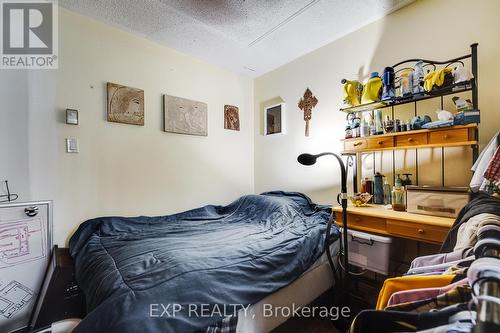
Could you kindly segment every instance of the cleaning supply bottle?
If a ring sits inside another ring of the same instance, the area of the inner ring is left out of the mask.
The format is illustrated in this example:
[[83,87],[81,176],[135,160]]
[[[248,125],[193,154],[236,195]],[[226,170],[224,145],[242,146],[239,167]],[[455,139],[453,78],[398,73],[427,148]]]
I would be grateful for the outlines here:
[[364,104],[380,101],[382,90],[382,84],[383,86],[382,80],[379,76],[378,72],[372,72],[368,81],[365,85],[363,89],[363,95],[362,93],[361,103]]
[[361,97],[363,89],[363,84],[358,81],[354,80],[350,81],[351,80],[342,79],[341,82],[343,84],[343,88],[344,98],[343,103],[344,107],[351,107],[359,105],[361,101]]

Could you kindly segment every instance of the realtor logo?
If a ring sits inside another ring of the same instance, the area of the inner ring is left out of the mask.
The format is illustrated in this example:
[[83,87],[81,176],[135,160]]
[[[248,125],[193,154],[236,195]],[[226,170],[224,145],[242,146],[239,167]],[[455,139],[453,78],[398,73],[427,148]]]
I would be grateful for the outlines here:
[[57,68],[57,5],[55,1],[49,0],[0,0],[0,17],[1,21],[0,28],[1,48],[0,52],[1,57],[0,68],[7,69],[52,69]]

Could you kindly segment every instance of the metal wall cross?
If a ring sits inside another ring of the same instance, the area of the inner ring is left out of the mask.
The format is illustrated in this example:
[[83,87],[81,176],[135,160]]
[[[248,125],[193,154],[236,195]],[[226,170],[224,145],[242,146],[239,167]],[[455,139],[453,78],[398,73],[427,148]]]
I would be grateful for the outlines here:
[[314,96],[313,95],[309,88],[307,88],[304,94],[303,98],[301,98],[298,104],[298,106],[304,113],[304,121],[306,122],[305,127],[305,136],[309,136],[309,121],[311,120],[312,114],[312,109],[317,105],[318,101],[318,99]]

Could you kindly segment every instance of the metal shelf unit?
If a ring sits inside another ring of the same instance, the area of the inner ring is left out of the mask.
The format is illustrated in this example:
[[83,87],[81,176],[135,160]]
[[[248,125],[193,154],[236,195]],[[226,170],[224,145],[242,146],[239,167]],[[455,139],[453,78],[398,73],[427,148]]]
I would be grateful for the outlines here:
[[[414,115],[417,116],[417,103],[421,101],[436,98],[441,98],[441,109],[444,103],[443,100],[444,96],[470,91],[472,95],[472,102],[474,109],[479,110],[478,103],[478,65],[477,52],[478,42],[470,45],[471,53],[445,61],[439,61],[420,59],[409,59],[399,62],[391,67],[396,68],[419,61],[423,61],[424,66],[442,66],[447,67],[455,63],[463,63],[462,61],[466,59],[471,59],[471,70],[473,77],[469,82],[463,83],[444,89],[435,91],[431,94],[420,95],[401,98],[397,98],[388,102],[377,102],[346,108],[341,108],[340,111],[345,113],[364,112],[374,112],[374,109],[391,108],[393,121],[395,117],[395,107],[401,105],[412,103],[414,104]],[[473,137],[468,140],[451,144],[431,144],[369,149],[361,151],[345,151],[341,153],[347,156],[347,165],[353,169],[353,189],[356,194],[358,191],[357,166],[359,162],[360,153],[374,153],[378,151],[393,150],[393,175],[395,172],[394,151],[398,149],[415,149],[415,155],[416,183],[418,186],[418,148],[441,148],[441,182],[444,187],[445,180],[444,173],[445,147],[458,146],[471,146],[473,164],[477,160],[479,151],[478,143],[479,138],[477,125],[469,125],[473,127]],[[418,133],[418,131],[405,131],[407,132],[394,133],[382,135],[369,136],[363,139],[377,138],[392,135],[406,135]],[[440,130],[452,129],[454,127],[435,129]]]

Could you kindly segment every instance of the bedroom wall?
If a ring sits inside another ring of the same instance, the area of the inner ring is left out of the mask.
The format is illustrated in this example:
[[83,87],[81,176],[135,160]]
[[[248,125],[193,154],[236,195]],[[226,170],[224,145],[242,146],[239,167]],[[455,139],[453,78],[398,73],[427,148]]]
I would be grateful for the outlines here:
[[[1,71],[0,80],[0,179],[8,179],[13,192],[19,193],[21,200],[54,200],[54,235],[56,244],[64,245],[75,228],[85,219],[105,215],[145,215],[168,214],[210,203],[224,204],[243,194],[278,189],[306,192],[319,202],[330,203],[338,190],[338,169],[333,160],[326,159],[311,169],[298,165],[295,157],[302,152],[340,151],[345,116],[337,111],[342,98],[339,81],[344,77],[366,76],[372,69],[382,70],[384,66],[405,58],[418,56],[445,59],[468,52],[469,43],[479,42],[479,95],[482,114],[480,137],[482,147],[500,126],[498,92],[500,46],[497,42],[500,25],[495,13],[500,12],[500,3],[492,0],[474,2],[441,0],[437,1],[420,1],[255,80],[244,78],[116,28],[60,8],[60,69],[55,71]],[[165,93],[207,102],[209,106],[209,137],[201,137],[162,133],[161,95]],[[109,81],[145,89],[146,114],[144,127],[106,122],[105,84]],[[262,106],[279,100],[280,96],[287,104],[287,135],[279,137],[263,137]],[[467,184],[470,156],[468,149],[449,149],[447,153],[447,185]],[[311,136],[305,139],[302,112],[295,106],[307,86],[319,99],[311,124]],[[438,179],[439,151],[429,149],[418,156],[425,161],[419,175],[430,185]],[[241,132],[223,130],[223,104],[234,104],[240,107]],[[64,111],[67,107],[80,110],[80,126],[64,125]],[[64,139],[75,136],[80,142],[80,154],[66,154]],[[401,170],[414,170],[414,156],[410,153],[397,155]],[[376,166],[383,171],[387,156],[376,155]],[[433,112],[437,105],[430,103],[423,106],[422,112]],[[456,24],[457,17],[468,24]],[[364,170],[366,175],[374,170]]]
[[[89,218],[106,215],[162,215],[181,211],[207,204],[227,204],[243,194],[253,193],[253,83],[251,79],[236,75],[181,53],[75,13],[60,8],[60,67],[57,73],[57,111],[60,115],[58,127],[59,175],[60,187],[56,197],[56,240],[61,244],[79,223]],[[208,137],[173,134],[162,132],[162,94],[168,94],[206,102],[208,106]],[[145,90],[145,127],[106,122],[106,81],[139,88]],[[240,106],[241,131],[232,131],[223,129],[223,104]],[[74,126],[63,124],[65,108],[79,109],[80,125]],[[65,140],[69,137],[79,138],[80,154],[65,154]]]
[[[0,181],[8,180],[11,193],[19,195],[17,202],[33,200],[50,199],[55,192],[57,168],[57,148],[56,117],[54,113],[55,97],[55,71],[2,70],[0,77]],[[6,195],[5,183],[0,183],[0,195]]]
[[[19,200],[24,200],[29,191],[29,147],[28,142],[29,138],[28,131],[28,91],[24,88],[27,86],[28,76],[26,71],[4,71],[0,76],[0,111],[0,150],[1,154],[0,173],[0,181],[8,180],[11,191],[20,194]],[[0,183],[0,195],[6,195],[6,189],[4,183]]]
[[[255,191],[259,192],[272,189],[298,190],[307,193],[317,202],[332,203],[339,190],[339,170],[335,160],[324,158],[313,167],[305,167],[298,164],[295,158],[302,152],[340,151],[345,125],[345,115],[338,111],[343,97],[340,82],[342,78],[366,78],[372,70],[382,72],[384,67],[404,59],[420,57],[441,60],[450,59],[470,52],[469,44],[479,42],[479,105],[481,110],[480,141],[482,148],[500,127],[498,112],[500,108],[498,81],[500,77],[500,46],[498,42],[500,2],[495,0],[468,1],[464,0],[449,0],[427,1],[417,2],[271,72],[256,79],[254,87],[255,127]],[[470,178],[471,157],[469,148],[446,148],[445,153],[446,185],[467,185]],[[279,97],[287,103],[287,134],[283,136],[263,137],[263,107]],[[418,156],[420,164],[419,178],[420,184],[441,185],[440,167],[441,149],[421,149]],[[308,86],[320,101],[313,111],[309,137],[304,136],[303,114],[296,105]],[[413,150],[396,152],[396,166],[399,171],[415,172],[415,154]],[[376,170],[390,176],[392,171],[392,153],[375,154]],[[439,106],[439,98],[418,104],[419,114],[429,114],[435,117],[434,112]],[[365,156],[367,168],[363,170],[363,176],[374,175],[372,154]],[[409,103],[409,109],[402,106],[396,111],[410,118],[413,106]],[[449,97],[445,101],[445,109],[453,110],[451,101]]]
[[[178,212],[207,204],[227,204],[243,194],[254,193],[253,168],[253,81],[129,33],[59,7],[59,69],[52,71],[1,71],[0,106],[2,110],[0,121],[0,179],[9,179],[12,191],[19,193],[22,200],[54,200],[54,242],[65,246],[69,237],[81,222],[93,217],[109,215],[163,215]],[[162,131],[162,94],[169,94],[206,102],[208,106],[208,137],[171,134]],[[108,81],[140,88],[145,91],[145,127],[106,122],[106,85]],[[241,131],[223,130],[223,111],[224,103],[239,106]],[[65,108],[79,109],[80,126],[65,125]],[[65,138],[78,138],[80,147],[78,155],[65,153]]]

